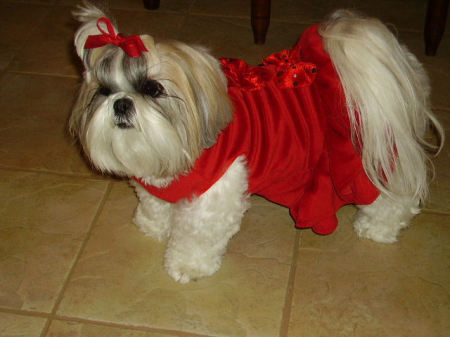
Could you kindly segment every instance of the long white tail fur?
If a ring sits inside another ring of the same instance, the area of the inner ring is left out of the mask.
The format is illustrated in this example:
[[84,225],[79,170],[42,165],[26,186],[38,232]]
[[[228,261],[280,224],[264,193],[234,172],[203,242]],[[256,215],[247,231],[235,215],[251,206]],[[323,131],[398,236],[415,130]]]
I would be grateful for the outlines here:
[[377,19],[367,18],[351,11],[341,10],[334,13],[326,23],[321,26],[320,31],[325,49],[329,53],[340,78],[345,93],[354,141],[362,146],[362,159],[367,175],[378,189],[386,195],[393,198],[407,198],[419,202],[424,201],[427,196],[429,175],[427,150],[434,147],[425,138],[425,132],[431,123],[440,135],[441,145],[434,148],[441,148],[444,137],[443,129],[432,113],[429,106],[429,96],[430,90],[426,73],[421,64],[405,47],[401,45],[387,27]]

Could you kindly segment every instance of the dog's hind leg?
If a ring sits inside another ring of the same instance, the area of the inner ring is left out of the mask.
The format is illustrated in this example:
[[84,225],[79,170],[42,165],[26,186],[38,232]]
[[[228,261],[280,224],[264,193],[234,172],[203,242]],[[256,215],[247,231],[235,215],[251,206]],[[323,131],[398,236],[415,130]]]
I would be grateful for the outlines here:
[[161,200],[149,194],[147,190],[134,180],[130,180],[130,184],[134,187],[137,195],[139,199],[139,203],[136,209],[133,221],[142,232],[149,236],[161,241],[169,237],[171,228],[173,204]]
[[413,217],[420,212],[419,202],[406,198],[402,200],[398,199],[394,200],[382,193],[372,204],[358,206],[359,210],[355,217],[354,226],[356,232],[360,237],[369,239],[383,243],[392,243],[396,241],[400,230],[408,226]]
[[249,205],[247,190],[248,186],[247,177],[248,177],[246,165],[243,158],[238,158],[228,169],[226,173],[207,191],[197,198],[191,201],[185,200],[175,204],[174,222],[165,257],[165,267],[170,276],[177,281],[184,283],[206,276],[214,274],[219,268],[229,240],[233,235],[239,231],[242,218]]

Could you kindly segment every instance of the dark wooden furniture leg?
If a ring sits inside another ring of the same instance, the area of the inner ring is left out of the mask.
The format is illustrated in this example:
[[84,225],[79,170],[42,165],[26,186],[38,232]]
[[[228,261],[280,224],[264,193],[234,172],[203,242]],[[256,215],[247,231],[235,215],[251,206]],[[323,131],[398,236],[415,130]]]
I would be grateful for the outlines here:
[[266,34],[269,26],[270,20],[270,16],[271,0],[251,0],[251,23],[253,30],[255,44],[264,44],[265,42]]
[[155,10],[159,8],[160,4],[160,0],[144,0],[144,7],[147,9],[151,10]]
[[425,41],[425,51],[426,55],[433,56],[436,54],[437,50],[445,29],[447,15],[449,3],[449,0],[428,0],[428,6],[426,16],[424,33]]

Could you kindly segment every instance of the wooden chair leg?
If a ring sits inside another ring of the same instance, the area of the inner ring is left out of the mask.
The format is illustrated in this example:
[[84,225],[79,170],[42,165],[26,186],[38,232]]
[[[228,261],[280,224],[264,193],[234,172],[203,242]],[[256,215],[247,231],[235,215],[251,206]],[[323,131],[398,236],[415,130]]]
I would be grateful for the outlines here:
[[433,56],[436,54],[437,50],[445,29],[446,22],[449,3],[449,0],[429,0],[428,5],[425,23],[424,35],[425,39],[425,51],[426,55]]
[[251,0],[251,23],[253,30],[255,44],[264,44],[266,36],[270,21],[270,16],[271,0]]
[[144,0],[144,7],[147,9],[151,10],[155,10],[159,8],[160,4],[160,0]]

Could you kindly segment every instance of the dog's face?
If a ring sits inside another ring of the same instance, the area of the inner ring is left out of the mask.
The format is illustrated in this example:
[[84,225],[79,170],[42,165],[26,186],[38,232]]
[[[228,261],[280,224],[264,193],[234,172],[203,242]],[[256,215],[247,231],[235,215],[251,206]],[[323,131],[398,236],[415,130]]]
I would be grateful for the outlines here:
[[91,35],[99,34],[96,20],[86,20],[75,35],[75,44],[77,51],[85,66],[84,80],[69,122],[70,129],[79,139],[85,152],[94,165],[102,171],[110,172],[120,175],[150,178],[167,178],[188,171],[203,149],[213,145],[218,135],[232,119],[232,107],[228,97],[226,79],[222,72],[218,61],[201,48],[189,46],[179,42],[157,42],[147,34],[139,36],[147,50],[138,57],[131,57],[120,47],[110,44],[91,49],[85,49],[86,38]]

